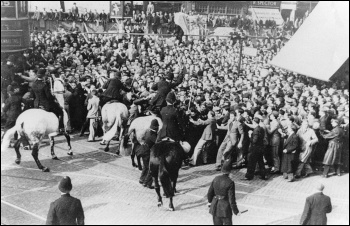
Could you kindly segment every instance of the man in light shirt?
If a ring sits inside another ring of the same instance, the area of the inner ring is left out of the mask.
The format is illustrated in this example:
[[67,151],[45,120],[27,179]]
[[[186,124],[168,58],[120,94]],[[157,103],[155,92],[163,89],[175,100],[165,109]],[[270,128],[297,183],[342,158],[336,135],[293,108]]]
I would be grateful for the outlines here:
[[94,142],[95,140],[95,130],[94,126],[99,115],[99,104],[100,100],[99,99],[96,95],[97,94],[97,90],[95,89],[91,91],[91,97],[88,101],[87,111],[88,109],[87,119],[89,119],[90,127],[89,126],[90,134],[88,140],[88,142]]

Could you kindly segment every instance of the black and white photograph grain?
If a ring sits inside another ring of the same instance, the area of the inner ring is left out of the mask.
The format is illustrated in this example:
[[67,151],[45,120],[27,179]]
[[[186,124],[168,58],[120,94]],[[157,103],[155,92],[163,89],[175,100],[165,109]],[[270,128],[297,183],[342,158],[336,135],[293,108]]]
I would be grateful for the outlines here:
[[1,1],[1,225],[349,225],[349,1]]

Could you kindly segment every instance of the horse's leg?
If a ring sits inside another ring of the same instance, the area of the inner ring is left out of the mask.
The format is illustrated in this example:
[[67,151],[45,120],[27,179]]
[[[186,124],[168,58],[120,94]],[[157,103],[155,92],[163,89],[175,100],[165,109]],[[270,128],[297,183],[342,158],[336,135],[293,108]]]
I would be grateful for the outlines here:
[[20,164],[21,162],[20,146],[20,139],[19,139],[15,141],[14,148],[15,149],[17,158],[16,158],[15,162],[16,164]]
[[65,137],[69,148],[67,154],[69,155],[73,155],[73,153],[71,149],[72,149],[71,145],[71,141],[70,136],[65,130],[64,135]]
[[155,184],[155,189],[158,196],[158,207],[164,206],[163,205],[163,203],[162,198],[160,194],[160,187],[159,183],[158,176],[157,177],[153,177],[153,180]]
[[124,127],[121,127],[119,138],[119,147],[116,152],[117,155],[120,155],[121,150],[123,145],[123,141],[122,137],[123,139]]
[[104,151],[107,152],[109,152],[109,148],[110,142],[109,140],[106,145],[106,147]]
[[50,135],[49,136],[50,141],[51,155],[53,160],[58,160],[57,156],[55,155],[54,148],[55,143],[54,138],[54,136]]
[[169,210],[171,211],[175,211],[175,209],[173,203],[173,197],[170,197]]
[[34,142],[32,153],[32,155],[39,169],[40,169],[44,172],[48,172],[50,171],[49,168],[42,166],[38,158],[39,146],[39,142],[35,143]]
[[132,143],[132,150],[131,154],[132,166],[136,168],[137,167],[138,167],[135,162],[135,160],[136,152],[135,154],[136,150],[135,152],[136,144]]
[[174,194],[177,193],[178,193],[176,189],[177,181],[178,177],[178,173],[172,178],[173,186]]

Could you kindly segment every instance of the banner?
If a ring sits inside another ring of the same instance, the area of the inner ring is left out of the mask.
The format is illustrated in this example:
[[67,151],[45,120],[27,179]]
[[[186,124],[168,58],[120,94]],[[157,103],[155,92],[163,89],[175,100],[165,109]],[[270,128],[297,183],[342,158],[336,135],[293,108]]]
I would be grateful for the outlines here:
[[110,1],[110,18],[122,18],[123,16],[123,6],[122,1]]
[[174,20],[175,24],[176,24],[181,27],[184,33],[184,35],[188,35],[189,33],[189,28],[188,15],[184,13],[180,12],[179,13],[175,13]]
[[243,55],[245,55],[255,57],[257,56],[257,50],[256,48],[248,47],[244,47],[243,50]]

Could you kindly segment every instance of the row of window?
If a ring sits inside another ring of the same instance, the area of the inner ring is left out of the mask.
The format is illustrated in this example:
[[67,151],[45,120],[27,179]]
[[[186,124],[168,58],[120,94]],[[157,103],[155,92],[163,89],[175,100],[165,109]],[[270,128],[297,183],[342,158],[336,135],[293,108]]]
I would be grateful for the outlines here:
[[[213,5],[209,5],[209,13],[208,10],[208,5],[202,4],[196,4],[196,11],[202,13],[206,13],[223,14],[240,14],[241,10],[241,8],[235,8],[231,6],[220,5],[218,6]],[[226,9],[227,7],[227,11],[226,13]]]

